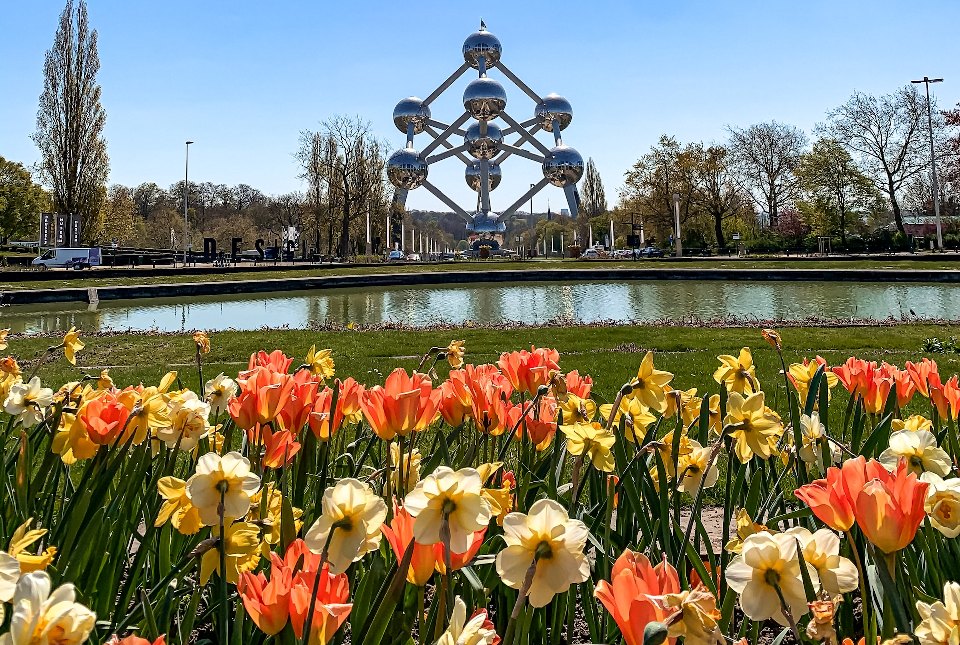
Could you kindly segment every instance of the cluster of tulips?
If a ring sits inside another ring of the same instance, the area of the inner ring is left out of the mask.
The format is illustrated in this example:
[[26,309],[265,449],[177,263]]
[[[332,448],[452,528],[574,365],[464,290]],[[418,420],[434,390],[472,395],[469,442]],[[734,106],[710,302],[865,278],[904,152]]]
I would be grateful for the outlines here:
[[[788,364],[777,332],[761,332],[783,369],[762,389],[750,348],[718,357],[715,393],[679,388],[648,351],[635,374],[605,401],[590,377],[564,368],[556,349],[504,352],[494,364],[467,364],[462,340],[428,350],[412,373],[397,367],[379,386],[338,379],[332,351],[312,347],[301,363],[279,351],[255,353],[236,377],[202,375],[211,339],[195,333],[196,389],[185,386],[186,376],[171,371],[156,385],[117,386],[106,369],[52,389],[39,378],[45,359],[60,353],[73,365],[84,345],[73,328],[45,357],[0,359],[0,490],[0,644],[320,643],[494,645],[624,642],[628,645],[759,643],[762,629],[776,628],[776,639],[822,643],[918,640],[925,645],[960,643],[960,500],[957,375],[944,380],[929,359],[900,367],[853,358],[836,367],[819,357]],[[8,347],[8,334],[0,329],[0,352]]]

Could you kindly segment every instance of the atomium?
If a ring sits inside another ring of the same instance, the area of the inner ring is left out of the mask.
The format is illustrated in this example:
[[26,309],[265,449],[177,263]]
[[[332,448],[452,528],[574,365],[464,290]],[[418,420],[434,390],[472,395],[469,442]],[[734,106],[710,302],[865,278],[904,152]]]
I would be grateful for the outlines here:
[[[476,192],[480,192],[482,178],[482,173],[481,162],[478,161],[473,163],[465,168],[465,179],[468,186]],[[502,178],[502,173],[498,164],[494,163],[490,163],[488,169],[488,190],[493,192],[499,185]]]
[[[575,189],[584,172],[584,158],[573,148],[564,144],[561,133],[572,123],[573,111],[570,102],[558,94],[539,95],[515,75],[502,61],[503,45],[482,23],[480,29],[467,37],[462,46],[464,64],[424,99],[413,97],[400,100],[393,112],[395,126],[406,135],[406,146],[391,155],[387,163],[387,177],[395,187],[394,206],[404,206],[408,191],[422,186],[467,221],[467,229],[487,239],[492,234],[506,231],[506,221],[545,187],[551,185],[563,188],[571,216],[577,217],[579,198]],[[540,164],[543,178],[506,208],[496,213],[491,207],[490,195],[502,182],[504,162],[511,158],[525,159]],[[465,209],[427,180],[429,165],[448,159],[457,159],[465,165],[464,177],[468,186],[478,194],[476,208]],[[448,124],[433,120],[430,105],[472,68],[479,74],[464,87],[462,98],[464,113]],[[500,73],[534,102],[533,118],[521,122],[507,113],[507,93],[500,81],[487,75],[492,71]],[[414,147],[414,136],[426,133],[433,139],[418,152]],[[551,133],[553,140],[551,148],[537,137],[540,132]],[[462,136],[462,144],[457,145],[454,136]]]

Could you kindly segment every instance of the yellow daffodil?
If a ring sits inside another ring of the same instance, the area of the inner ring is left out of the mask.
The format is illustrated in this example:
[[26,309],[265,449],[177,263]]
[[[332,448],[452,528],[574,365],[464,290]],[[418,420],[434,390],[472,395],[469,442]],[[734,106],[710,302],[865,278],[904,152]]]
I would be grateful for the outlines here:
[[597,469],[603,472],[613,472],[615,463],[611,450],[616,440],[615,435],[598,422],[559,426],[561,430],[567,438],[566,446],[569,453],[575,456],[583,455],[590,460]]
[[735,513],[736,523],[736,537],[730,540],[724,547],[726,551],[733,553],[741,553],[744,540],[751,535],[761,532],[767,532],[772,534],[776,532],[761,524],[755,523],[747,511],[741,508]]
[[97,388],[100,390],[109,390],[114,388],[114,383],[113,379],[109,376],[109,369],[102,369],[99,377],[97,380]]
[[879,461],[889,470],[895,470],[900,460],[904,459],[910,471],[919,475],[927,470],[943,477],[951,472],[952,462],[947,452],[938,447],[935,435],[927,430],[912,431],[908,430],[900,430],[891,434],[889,440],[889,447],[880,454]]
[[572,394],[568,394],[565,401],[558,402],[558,408],[562,415],[562,420],[563,424],[587,423],[593,420],[597,411],[596,403],[591,399],[584,399]]
[[[0,407],[6,401],[13,386],[22,383],[22,378],[20,374],[15,375],[11,373],[0,371]],[[2,361],[0,361],[0,365],[2,365]]]
[[[837,609],[842,601],[842,597],[838,596],[834,598],[817,600],[809,603],[811,618],[807,625],[805,632],[808,638],[816,642],[835,643],[839,641],[834,624]],[[912,639],[907,639],[912,643]]]
[[130,412],[126,433],[134,436],[134,444],[139,445],[149,436],[161,428],[172,428],[172,422],[170,417],[169,396],[152,386],[140,390],[131,388],[123,391],[118,395],[118,399]]
[[312,374],[323,380],[331,378],[335,375],[335,364],[332,355],[332,350],[328,349],[316,350],[316,344],[312,345],[305,358],[305,363]]
[[53,389],[42,387],[39,377],[35,376],[25,383],[21,382],[13,384],[4,403],[4,409],[6,413],[18,418],[25,428],[31,428],[42,422],[48,409],[52,404],[54,399]]
[[649,350],[643,358],[635,380],[632,384],[633,388],[631,396],[636,397],[646,407],[657,412],[662,412],[665,408],[665,400],[664,387],[673,379],[673,374],[668,372],[655,369],[653,359],[653,353]]
[[708,398],[709,420],[709,425],[710,431],[713,436],[719,437],[722,431],[722,417],[720,407],[720,398],[719,394],[713,394]]
[[921,601],[916,601],[916,608],[921,618],[921,622],[916,626],[915,635],[921,645],[952,645],[957,642],[960,631],[960,585],[956,582],[946,582],[944,588],[944,601],[937,601],[929,604]]
[[686,455],[681,457],[678,462],[679,482],[676,490],[696,497],[701,487],[710,488],[716,484],[719,476],[719,469],[716,460],[710,465],[712,448],[708,447],[702,447],[695,441],[696,446]]
[[85,426],[74,413],[63,412],[60,419],[60,425],[53,439],[51,449],[54,453],[59,454],[63,463],[70,466],[80,460],[90,459],[97,453],[99,446],[90,439]]
[[906,419],[893,419],[891,423],[891,429],[894,431],[906,430],[915,432],[920,431],[932,431],[932,422],[928,419],[921,415],[912,415]]
[[9,632],[0,637],[0,645],[78,645],[87,641],[95,625],[96,614],[83,605],[75,602],[75,590],[73,584],[64,584],[54,590],[49,574],[40,571],[28,573],[21,577],[17,584],[12,601],[13,611]]
[[535,573],[527,594],[532,607],[545,607],[556,594],[566,592],[570,585],[584,582],[590,575],[590,564],[583,552],[589,532],[583,522],[570,518],[564,508],[554,500],[540,499],[531,506],[528,514],[510,513],[505,517],[503,538],[507,547],[498,554],[496,560],[497,573],[506,585],[515,589],[521,589],[529,569],[535,565]]
[[716,604],[716,597],[703,586],[702,584],[691,590],[665,594],[662,601],[663,607],[674,614],[669,620],[668,638],[684,638],[685,645],[718,645],[725,643],[717,622],[721,616]]
[[193,334],[193,338],[196,348],[197,354],[208,354],[211,349],[209,337],[204,331],[198,331]]
[[468,620],[465,603],[458,595],[455,600],[453,611],[448,628],[441,636],[435,645],[493,645],[500,640],[488,617],[485,611],[477,613]]
[[824,427],[820,420],[819,413],[815,411],[810,415],[802,415],[800,421],[801,433],[803,444],[797,454],[805,463],[816,464],[821,472],[825,472],[825,467],[831,464],[824,464],[824,448],[826,448],[831,456],[831,463],[838,463],[841,459],[840,447],[829,440]]
[[[274,545],[280,543],[281,533],[283,495],[273,482],[265,486],[251,497],[251,506],[245,521],[257,523],[261,526],[264,540],[267,544]],[[303,515],[302,509],[291,506],[295,532],[299,533],[303,523],[301,519]],[[265,502],[262,496],[267,495]]]
[[675,390],[668,385],[664,388],[666,405],[663,414],[664,417],[670,419],[676,419],[679,413],[683,422],[684,426],[689,426],[699,418],[701,402],[700,398],[696,396],[697,392],[697,388],[693,388],[686,390]]
[[721,355],[717,357],[721,364],[713,376],[716,382],[725,386],[729,392],[735,392],[740,394],[755,393],[759,391],[759,384],[756,378],[752,355],[748,347],[744,347],[740,351],[739,355],[735,357],[731,355]]
[[[739,595],[740,605],[745,615],[756,622],[773,618],[782,625],[789,625],[782,609],[780,595],[795,619],[807,613],[808,609],[797,551],[798,545],[796,536],[784,534],[771,534],[765,531],[751,535],[744,540],[742,553],[734,558],[726,568],[724,574],[729,587]],[[819,581],[817,571],[808,563],[807,567],[809,575],[815,586]]]
[[15,530],[9,544],[8,553],[19,561],[21,573],[26,573],[43,570],[51,564],[57,552],[56,547],[49,546],[42,552],[38,554],[32,553],[27,549],[47,534],[47,529],[29,529],[34,519],[30,518]]
[[185,390],[173,393],[169,396],[167,415],[169,423],[156,429],[156,436],[170,448],[174,448],[179,444],[179,450],[186,452],[192,451],[197,445],[200,439],[208,435],[211,429],[209,423],[210,405],[197,397],[195,393],[189,390]]
[[452,369],[461,369],[464,363],[465,347],[465,341],[461,340],[452,340],[446,349],[445,354],[448,363]]
[[734,449],[737,457],[744,464],[756,455],[763,459],[769,459],[775,451],[776,445],[784,430],[782,422],[778,414],[764,404],[764,392],[758,392],[745,397],[735,391],[730,393],[727,403],[727,414],[723,423],[734,442]]
[[[789,377],[797,391],[801,408],[802,408],[808,397],[810,383],[822,364],[817,360],[808,360],[804,359],[806,363],[795,363],[790,365],[788,369]],[[828,368],[823,371],[823,378],[827,381],[828,393],[838,384],[839,380],[838,376]]]
[[186,483],[186,493],[189,500],[198,511],[201,522],[209,526],[218,525],[220,521],[218,509],[222,503],[224,517],[231,519],[243,517],[249,509],[251,497],[260,487],[260,477],[250,471],[250,462],[238,452],[230,452],[223,456],[212,452],[204,455],[198,461],[195,473]]
[[924,508],[930,520],[931,524],[947,538],[956,538],[960,533],[960,478],[944,479],[932,472],[925,472],[920,476],[920,480],[929,484],[925,500]]
[[382,498],[375,494],[370,485],[351,478],[344,478],[325,490],[321,502],[321,515],[306,533],[303,539],[313,553],[322,553],[326,547],[331,574],[337,575],[345,571],[351,563],[360,559],[366,553],[379,547],[382,535],[380,529],[387,517],[387,508]]
[[[260,531],[256,524],[245,522],[237,522],[227,526],[225,531],[226,535],[224,542],[226,572],[225,576],[228,583],[236,584],[241,571],[254,569],[259,559],[261,548]],[[219,548],[213,547],[204,552],[201,558],[200,576],[199,580],[201,585],[205,585],[214,572],[221,576]],[[214,526],[211,533],[215,537],[219,537],[219,526]],[[251,567],[251,559],[255,560]]]
[[0,329],[0,351],[6,350],[8,346],[8,336],[10,331],[9,327],[5,329]]
[[236,395],[238,389],[237,382],[221,373],[212,379],[206,382],[204,388],[205,400],[210,406],[211,413],[216,416],[227,409],[228,402]]
[[840,537],[830,529],[825,528],[812,533],[804,527],[795,527],[785,532],[786,535],[791,535],[798,540],[805,562],[816,570],[820,581],[821,589],[824,593],[834,596],[850,592],[858,588],[859,578],[858,570],[852,561],[839,555],[840,549]]
[[[622,417],[626,414],[626,420],[624,426],[624,436],[629,442],[634,443],[638,441],[637,436],[641,441],[646,434],[648,427],[656,422],[656,418],[638,398],[630,397],[623,397],[613,422],[618,428]],[[612,409],[612,404],[604,404],[599,407],[601,417],[607,422]]]
[[165,476],[158,481],[158,492],[164,500],[155,522],[155,526],[160,527],[169,520],[177,531],[185,535],[192,535],[197,533],[202,525],[198,509],[192,503],[187,494],[186,482],[173,476]]
[[474,533],[488,525],[492,514],[489,504],[482,496],[482,477],[476,469],[466,468],[455,471],[448,467],[440,466],[430,475],[420,481],[404,500],[404,507],[414,518],[414,536],[417,542],[423,544],[435,544],[441,542],[441,528],[446,515],[450,534],[450,552],[459,554],[468,551]]
[[396,442],[390,442],[390,456],[393,479],[393,485],[395,490],[411,490],[420,480],[420,466],[422,458],[419,449],[414,449],[411,456],[410,452],[405,450],[401,456],[399,446]]
[[[657,445],[657,449],[663,462],[666,473],[668,477],[673,478],[677,475],[674,469],[674,460],[679,460],[685,458],[696,448],[702,447],[698,442],[692,439],[684,432],[681,433],[677,444],[677,455],[673,453],[675,439],[673,430],[658,441]],[[655,465],[652,470],[656,470]]]
[[0,360],[0,374],[17,377],[22,376],[22,370],[15,358],[8,356]]
[[79,332],[72,326],[69,331],[65,334],[62,344],[66,360],[76,366],[76,353],[83,349],[85,345],[79,338]]

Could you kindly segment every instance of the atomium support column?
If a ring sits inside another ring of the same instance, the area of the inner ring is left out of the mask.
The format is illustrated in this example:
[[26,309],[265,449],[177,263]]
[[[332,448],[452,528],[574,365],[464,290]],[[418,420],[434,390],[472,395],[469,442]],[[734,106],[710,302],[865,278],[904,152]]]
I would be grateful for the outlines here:
[[[391,155],[387,163],[388,178],[395,187],[394,208],[405,206],[407,193],[422,186],[467,221],[467,230],[483,236],[506,231],[505,220],[534,195],[548,185],[563,188],[572,217],[577,217],[579,201],[575,186],[585,172],[583,158],[575,149],[563,143],[561,132],[570,125],[573,115],[571,104],[558,94],[538,95],[500,61],[503,51],[501,43],[482,23],[480,29],[467,37],[462,48],[464,63],[423,100],[412,96],[399,102],[393,112],[395,126],[406,136],[406,146]],[[500,214],[492,212],[491,193],[501,184],[503,163],[511,156],[540,163],[543,179]],[[477,194],[477,209],[471,214],[461,208],[436,186],[427,181],[429,165],[457,156],[465,165],[465,181]],[[472,68],[477,70],[477,77],[468,83],[462,95],[464,113],[449,125],[433,120],[429,105]],[[520,123],[506,112],[507,94],[502,84],[487,74],[497,70],[534,102],[533,117]],[[414,146],[415,136],[426,133],[433,139],[419,153]],[[554,135],[553,147],[548,147],[535,136],[541,130]],[[505,134],[516,134],[520,137],[513,146],[504,142]],[[449,141],[453,136],[463,136],[462,145]],[[507,127],[496,124],[495,120],[502,120]],[[472,118],[474,123],[461,129]]]

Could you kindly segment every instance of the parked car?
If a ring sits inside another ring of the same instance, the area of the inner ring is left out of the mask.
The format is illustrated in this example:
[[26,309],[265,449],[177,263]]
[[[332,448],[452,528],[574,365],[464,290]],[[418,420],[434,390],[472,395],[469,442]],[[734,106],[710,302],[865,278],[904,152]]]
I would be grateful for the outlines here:
[[601,256],[597,249],[591,247],[584,250],[580,255],[580,259],[592,260],[593,259],[600,259]]
[[418,262],[422,260],[420,254],[416,253],[411,253],[406,256],[406,261]]
[[405,255],[402,251],[394,250],[389,252],[387,259],[388,262],[393,262],[402,261],[405,259]]
[[640,257],[664,257],[664,252],[658,248],[651,246],[649,246],[639,251]]
[[41,270],[49,268],[69,268],[82,269],[101,265],[101,250],[99,246],[90,248],[57,248],[48,250],[42,255],[34,259],[31,264]]

